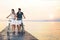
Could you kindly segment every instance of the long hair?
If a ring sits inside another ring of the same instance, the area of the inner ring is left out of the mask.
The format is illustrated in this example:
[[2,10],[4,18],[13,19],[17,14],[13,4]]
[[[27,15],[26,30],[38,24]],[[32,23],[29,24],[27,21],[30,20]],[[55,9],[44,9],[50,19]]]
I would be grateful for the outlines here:
[[11,9],[13,15],[14,13],[15,15],[15,10],[13,9]]

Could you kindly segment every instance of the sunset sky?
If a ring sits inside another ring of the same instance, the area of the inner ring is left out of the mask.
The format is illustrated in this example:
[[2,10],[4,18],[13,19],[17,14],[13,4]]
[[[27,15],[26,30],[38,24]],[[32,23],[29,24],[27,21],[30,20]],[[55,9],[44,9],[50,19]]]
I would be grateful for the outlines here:
[[20,8],[21,8],[24,13],[26,17],[26,19],[29,19],[27,20],[31,19],[31,20],[35,19],[39,20],[44,19],[51,19],[60,18],[60,1],[58,0],[0,0],[0,20],[2,18],[3,19],[8,15],[11,13],[11,9],[14,8],[17,13],[19,7]]

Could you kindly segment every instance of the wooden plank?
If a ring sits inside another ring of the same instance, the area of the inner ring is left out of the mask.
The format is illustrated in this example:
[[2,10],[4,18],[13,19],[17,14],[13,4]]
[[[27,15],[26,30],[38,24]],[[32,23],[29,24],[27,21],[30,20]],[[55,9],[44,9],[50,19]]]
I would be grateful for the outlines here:
[[16,31],[15,36],[12,32],[8,32],[7,34],[7,29],[5,28],[0,34],[0,40],[39,40],[32,35],[26,31],[25,30],[25,34],[22,33],[22,31],[19,35]]

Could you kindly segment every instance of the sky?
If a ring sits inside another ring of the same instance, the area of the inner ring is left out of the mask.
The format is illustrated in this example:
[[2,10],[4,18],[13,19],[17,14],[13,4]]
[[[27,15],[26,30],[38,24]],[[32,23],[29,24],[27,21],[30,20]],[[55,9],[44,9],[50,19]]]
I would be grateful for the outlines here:
[[44,19],[49,19],[50,20],[51,19],[60,18],[60,1],[58,0],[0,0],[0,19],[5,19],[7,15],[8,16],[11,12],[11,9],[14,8],[16,13],[18,10],[18,8],[21,8],[23,13],[25,14],[26,18],[26,19],[31,20],[37,20],[35,19],[39,20]]

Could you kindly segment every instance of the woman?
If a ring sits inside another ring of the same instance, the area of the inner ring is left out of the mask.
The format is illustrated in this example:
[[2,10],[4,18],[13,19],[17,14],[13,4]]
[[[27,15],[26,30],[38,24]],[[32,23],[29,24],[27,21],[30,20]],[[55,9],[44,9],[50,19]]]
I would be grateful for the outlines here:
[[15,22],[16,17],[15,10],[13,9],[11,9],[11,13],[8,17],[7,15],[7,18],[11,16],[11,23],[13,34],[15,34],[16,22],[15,24],[16,20]]

